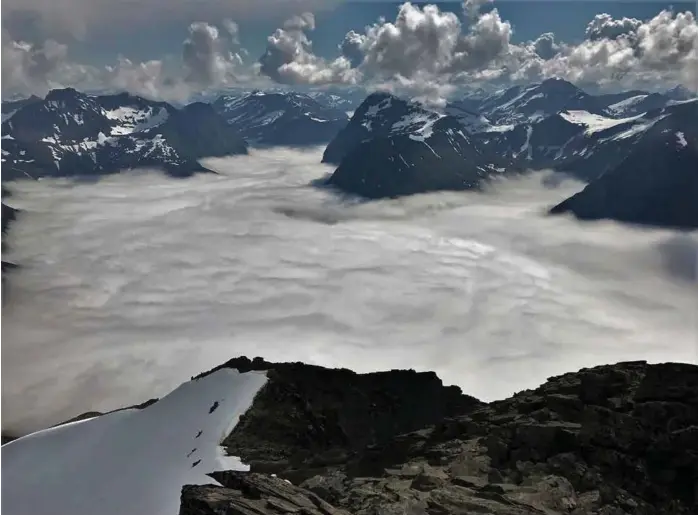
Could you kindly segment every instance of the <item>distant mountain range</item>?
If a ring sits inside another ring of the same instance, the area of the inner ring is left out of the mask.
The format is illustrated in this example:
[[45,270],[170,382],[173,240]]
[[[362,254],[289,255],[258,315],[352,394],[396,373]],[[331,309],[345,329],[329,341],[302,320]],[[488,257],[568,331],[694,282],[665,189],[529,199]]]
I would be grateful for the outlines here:
[[298,93],[266,93],[259,90],[240,96],[224,95],[215,100],[212,104],[216,112],[221,116],[248,142],[259,145],[277,145],[300,146],[315,145],[329,142],[347,123],[349,118],[345,111],[321,103],[307,95]]
[[217,114],[210,104],[192,103],[179,110],[164,102],[156,102],[125,94],[102,96],[90,96],[69,88],[51,91],[44,99],[36,99],[19,106],[2,124],[2,176],[5,180],[25,177],[32,178],[64,176],[96,176],[139,167],[159,168],[174,176],[186,176],[194,172],[207,170],[197,162],[201,157],[243,154],[247,152],[247,144],[225,120]]
[[[360,90],[237,92],[180,107],[128,95],[87,95],[71,89],[53,90],[43,99],[36,97],[2,103],[2,178],[99,175],[137,167],[157,167],[177,177],[206,170],[198,161],[203,157],[245,154],[249,146],[301,146],[327,144],[322,160],[338,167],[323,183],[345,192],[375,199],[441,190],[477,189],[491,177],[518,174],[525,170],[554,169],[590,183],[587,188],[552,211],[573,213],[583,218],[616,218],[624,221],[683,227],[698,227],[691,210],[698,167],[695,133],[698,122],[698,98],[681,86],[659,94],[634,90],[615,94],[591,95],[564,80],[550,79],[538,84],[516,86],[492,92],[473,91],[437,110],[385,93],[371,93],[357,106]],[[683,207],[640,210],[639,203],[655,204],[670,202]]]
[[520,173],[524,170],[549,169],[567,173],[590,183],[585,190],[552,209],[552,213],[569,212],[585,219],[611,218],[627,222],[698,229],[698,142],[693,136],[698,130],[698,100],[680,87],[663,94],[634,91],[621,94],[592,96],[563,80],[551,79],[539,84],[459,99],[438,112],[384,93],[371,94],[356,111],[348,124],[326,148],[322,161],[339,165],[325,182],[346,192],[370,198],[394,197],[431,191],[476,189],[492,177]]
[[123,170],[144,167],[161,169],[173,176],[187,176],[207,169],[198,162],[200,158],[245,154],[249,144],[264,146],[301,146],[327,144],[350,120],[345,110],[323,104],[305,94],[255,91],[238,95],[224,95],[210,103],[196,102],[178,108],[169,103],[153,101],[124,93],[112,95],[90,95],[69,88],[50,91],[44,99],[37,97],[2,103],[2,179],[78,176],[98,176]]

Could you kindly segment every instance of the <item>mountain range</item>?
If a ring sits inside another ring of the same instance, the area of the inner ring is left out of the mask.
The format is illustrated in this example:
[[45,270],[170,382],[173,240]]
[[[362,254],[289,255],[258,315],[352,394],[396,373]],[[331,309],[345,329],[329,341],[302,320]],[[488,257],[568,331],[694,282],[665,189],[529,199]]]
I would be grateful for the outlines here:
[[310,146],[329,142],[346,124],[349,119],[345,111],[321,103],[307,95],[298,93],[266,93],[259,90],[240,96],[223,95],[216,99],[212,104],[216,112],[220,115],[247,141],[257,145],[274,146],[278,145],[293,146]]
[[[198,162],[202,157],[246,154],[248,147],[327,145],[322,160],[336,166],[334,174],[317,182],[349,194],[376,199],[442,190],[480,189],[490,178],[520,174],[526,170],[552,169],[589,183],[588,188],[553,209],[553,213],[569,212],[585,219],[612,218],[628,222],[689,228],[697,227],[691,199],[698,180],[695,139],[698,116],[698,98],[681,86],[662,93],[634,91],[593,96],[562,79],[549,79],[541,83],[507,88],[492,92],[476,91],[455,99],[438,110],[383,92],[371,93],[356,107],[357,91],[287,91],[240,91],[179,107],[126,94],[89,96],[71,89],[53,90],[43,99],[36,97],[3,103],[2,144],[3,179],[57,176],[95,176],[138,167],[157,167],[176,177],[207,170]],[[639,204],[656,205],[668,202],[676,207],[669,210],[641,209]]]
[[494,177],[519,174],[526,170],[552,169],[590,183],[585,190],[550,210],[552,214],[568,212],[585,219],[616,219],[624,222],[691,229],[698,228],[696,209],[698,205],[698,146],[693,136],[698,129],[698,99],[678,87],[662,95],[632,91],[625,94],[592,96],[564,80],[551,79],[524,88],[518,86],[478,98],[469,97],[455,101],[439,111],[383,93],[371,94],[357,110],[347,125],[326,148],[322,161],[337,164],[339,168],[323,183],[366,198],[387,198],[432,191],[477,189]]

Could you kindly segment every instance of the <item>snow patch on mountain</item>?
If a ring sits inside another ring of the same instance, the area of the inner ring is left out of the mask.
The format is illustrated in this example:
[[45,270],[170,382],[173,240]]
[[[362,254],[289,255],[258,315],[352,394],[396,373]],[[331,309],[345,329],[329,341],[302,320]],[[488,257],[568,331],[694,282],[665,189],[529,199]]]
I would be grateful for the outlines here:
[[146,130],[158,126],[166,121],[169,116],[168,110],[161,106],[156,112],[153,108],[143,109],[138,109],[128,106],[123,106],[113,110],[105,110],[104,113],[107,118],[116,122],[112,130],[112,135],[123,135]]
[[431,136],[433,132],[433,126],[436,121],[444,116],[437,113],[421,112],[414,112],[403,117],[392,125],[391,133],[402,133],[409,132],[414,133],[415,136],[423,138],[427,138]]
[[649,96],[646,94],[640,94],[628,98],[621,101],[608,106],[608,110],[614,114],[618,113],[622,113],[633,107],[637,105],[647,98]]
[[[645,132],[659,121],[668,116],[668,114],[664,114],[632,125],[625,130],[611,137],[610,140],[616,141],[630,138],[637,135]],[[636,118],[636,120],[642,119],[642,116]]]
[[586,111],[576,110],[569,111],[560,113],[560,116],[567,121],[574,124],[581,125],[586,127],[585,134],[588,135],[605,130],[623,123],[630,122],[638,119],[643,115],[620,119],[610,118],[590,113]]
[[207,474],[214,471],[227,470],[250,470],[239,458],[224,456],[219,444],[235,427],[243,414],[250,408],[256,395],[266,382],[266,375],[261,372],[240,373],[236,370],[224,368],[205,376],[183,384],[168,395],[144,409],[127,409],[33,433],[3,446],[2,498],[3,510],[14,515],[120,515],[125,514],[172,515],[179,512],[181,487],[186,484],[217,484]]

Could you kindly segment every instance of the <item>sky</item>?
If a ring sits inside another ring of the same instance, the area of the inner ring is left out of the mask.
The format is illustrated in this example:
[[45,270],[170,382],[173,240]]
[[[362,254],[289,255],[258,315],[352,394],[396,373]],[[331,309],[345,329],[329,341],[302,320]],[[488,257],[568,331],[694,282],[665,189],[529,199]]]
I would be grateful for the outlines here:
[[578,84],[614,90],[638,87],[655,90],[680,84],[698,91],[698,28],[695,2],[475,0],[412,4],[367,0],[119,0],[5,0],[2,4],[2,95],[43,94],[53,87],[74,86],[83,89],[126,90],[152,98],[182,100],[197,92],[235,87],[361,86],[371,89],[399,90],[440,98],[466,87],[534,82],[557,75]]

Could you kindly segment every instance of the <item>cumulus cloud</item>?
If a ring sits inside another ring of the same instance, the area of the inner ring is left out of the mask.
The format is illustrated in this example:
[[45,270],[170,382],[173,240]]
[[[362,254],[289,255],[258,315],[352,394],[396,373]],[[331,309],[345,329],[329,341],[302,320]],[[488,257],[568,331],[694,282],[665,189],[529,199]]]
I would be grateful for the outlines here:
[[587,39],[593,41],[603,39],[615,39],[621,36],[632,35],[636,33],[638,29],[643,23],[642,21],[634,18],[629,18],[625,17],[621,19],[615,19],[610,15],[606,13],[602,13],[596,15],[592,21],[586,26],[585,35]]
[[[599,14],[587,24],[584,41],[569,45],[548,31],[532,41],[515,43],[513,27],[488,0],[467,0],[462,3],[463,17],[444,11],[435,5],[401,4],[393,20],[382,18],[361,30],[350,30],[338,44],[336,57],[323,57],[315,53],[311,37],[317,21],[311,11],[299,11],[279,22],[279,27],[267,39],[266,50],[256,63],[246,64],[246,51],[239,46],[239,25],[224,15],[215,24],[202,20],[191,25],[178,63],[155,60],[140,64],[124,58],[102,70],[69,61],[66,47],[59,37],[48,38],[49,29],[43,18],[31,15],[31,0],[26,10],[13,12],[15,23],[3,32],[3,78],[3,93],[12,89],[38,93],[53,85],[95,85],[99,87],[129,87],[132,91],[153,96],[180,98],[189,92],[256,81],[258,86],[266,80],[288,85],[359,85],[399,92],[434,103],[443,102],[446,94],[459,86],[492,82],[504,85],[561,77],[583,86],[657,88],[680,83],[698,92],[698,24],[692,12],[663,11],[647,21],[630,18],[615,19],[608,14]],[[154,6],[158,0],[147,0],[146,6]],[[60,2],[79,2],[83,0],[56,0]],[[175,0],[183,5],[192,0]],[[273,0],[259,0],[268,6]]]
[[436,5],[417,6],[408,2],[401,5],[394,20],[380,19],[360,32],[352,29],[339,45],[340,57],[334,60],[322,59],[314,55],[308,33],[314,29],[314,23],[301,22],[299,17],[270,36],[267,51],[261,60],[263,73],[279,83],[365,83],[370,87],[414,92],[431,91],[426,97],[434,97],[436,90],[446,91],[459,84],[493,81],[504,83],[536,81],[551,77],[561,77],[582,85],[659,87],[679,82],[698,92],[698,25],[693,14],[663,11],[647,21],[630,18],[616,19],[607,14],[599,14],[587,25],[584,40],[577,44],[565,44],[552,33],[544,33],[534,40],[518,44],[513,42],[514,31],[510,22],[503,19],[497,8],[486,8],[489,0],[467,0],[463,3],[464,23],[454,13],[443,11]]
[[3,94],[22,93],[45,94],[50,88],[72,86],[87,90],[123,90],[151,98],[184,101],[193,93],[208,89],[228,86],[252,79],[253,70],[243,64],[244,49],[239,46],[237,23],[227,19],[223,21],[225,32],[210,24],[196,21],[189,26],[188,35],[182,45],[180,62],[168,63],[160,58],[138,63],[120,55],[115,63],[100,67],[79,64],[69,59],[68,46],[49,39],[38,44],[14,40],[9,31],[3,30],[2,51]]
[[93,82],[92,87],[96,89],[100,87],[118,91],[125,91],[148,98],[181,102],[185,101],[192,94],[192,89],[179,77],[168,73],[163,62],[159,60],[135,63],[123,57],[119,57],[116,64],[106,66],[104,70],[99,70],[99,79]]
[[292,17],[285,21],[282,26],[267,38],[267,47],[265,53],[259,58],[260,72],[277,82],[285,84],[353,84],[357,82],[359,77],[348,58],[342,56],[330,61],[324,59],[314,54],[312,48],[312,43],[307,34],[315,29],[315,19],[312,13],[307,12]]
[[545,60],[551,59],[561,51],[561,46],[556,42],[554,33],[549,32],[540,35],[537,39],[531,42],[531,49],[541,58]]
[[[241,55],[226,49],[226,41],[220,36],[217,27],[203,22],[195,22],[189,26],[189,37],[184,41],[182,56],[187,73],[185,80],[203,87],[218,86],[229,84],[235,80],[235,69],[241,66],[243,61]],[[225,24],[227,31],[237,39],[237,25],[230,20],[226,20]]]
[[367,37],[352,30],[346,34],[344,39],[339,46],[340,51],[342,56],[348,60],[352,67],[357,67],[363,62],[364,56],[362,48],[366,40]]
[[596,83],[602,85],[612,83],[655,85],[663,83],[682,82],[694,91],[698,91],[698,24],[693,13],[689,12],[678,13],[662,11],[650,20],[638,24],[635,20],[624,19],[616,23],[607,15],[598,15],[590,25],[592,29],[588,31],[590,38],[575,46],[571,46],[548,64],[545,71],[549,74],[556,74],[581,83]]
[[540,216],[541,211],[582,187],[571,181],[546,189],[535,174],[482,193],[444,193],[383,202],[346,205],[327,192],[304,186],[332,169],[319,163],[322,149],[305,152],[278,149],[206,163],[221,174],[207,174],[176,182],[150,173],[119,174],[92,184],[50,179],[15,184],[10,202],[23,210],[9,234],[11,259],[24,265],[9,276],[3,309],[2,386],[3,430],[37,429],[92,409],[113,409],[163,394],[191,376],[241,353],[281,361],[299,360],[363,371],[396,368],[433,369],[449,384],[458,384],[469,394],[492,400],[541,383],[546,377],[587,366],[624,360],[696,361],[696,283],[689,271],[698,238],[669,231],[633,229],[609,222],[583,225],[569,218]]
[[[364,81],[369,87],[403,92],[431,103],[443,103],[445,94],[454,89],[456,84],[477,79],[498,79],[523,67],[520,63],[535,55],[534,51],[510,44],[513,31],[510,23],[502,20],[497,8],[481,13],[480,8],[489,2],[483,0],[465,1],[463,8],[471,25],[464,27],[456,13],[441,11],[437,5],[418,6],[407,2],[399,7],[395,20],[380,19],[361,33],[354,31],[348,32],[340,45],[341,57],[334,61],[320,59],[313,55],[311,46],[303,30],[290,31],[279,29],[270,39],[269,49],[261,61],[266,74],[278,82],[285,82],[278,72],[286,68],[296,71],[309,70],[314,78],[305,83],[316,83],[329,76],[333,82],[351,82]],[[300,63],[313,63],[315,67],[301,67]],[[341,67],[342,73],[332,73],[331,69]],[[347,62],[354,73],[345,73]]]
[[371,76],[387,77],[398,76],[408,78],[421,73],[437,73],[442,70],[452,56],[457,45],[461,30],[461,24],[455,13],[441,12],[436,5],[427,5],[422,8],[405,2],[400,8],[394,22],[380,21],[367,29],[366,38],[362,47],[365,54],[364,67]]
[[15,41],[7,30],[2,30],[2,85],[3,91],[25,91],[29,93],[44,94],[52,87],[63,82],[68,82],[76,78],[82,78],[89,75],[89,69],[72,63],[68,60],[68,51],[67,46],[50,39],[37,44],[21,41]]

